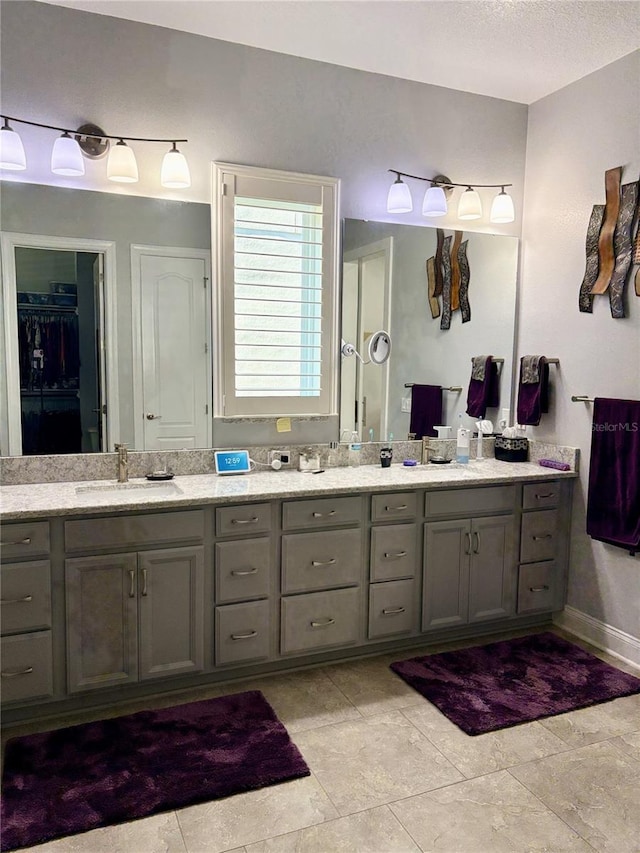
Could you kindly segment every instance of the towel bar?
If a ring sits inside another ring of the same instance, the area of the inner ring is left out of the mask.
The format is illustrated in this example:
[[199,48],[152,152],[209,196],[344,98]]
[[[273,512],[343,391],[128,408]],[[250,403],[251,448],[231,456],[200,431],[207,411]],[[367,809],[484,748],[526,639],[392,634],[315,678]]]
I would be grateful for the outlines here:
[[589,397],[585,395],[571,395],[571,402],[578,402],[593,403],[594,399]]
[[[456,392],[460,392],[463,390],[461,386],[450,386],[448,387],[442,387],[442,391]],[[413,387],[416,383],[405,383],[404,386],[405,388],[409,388]]]

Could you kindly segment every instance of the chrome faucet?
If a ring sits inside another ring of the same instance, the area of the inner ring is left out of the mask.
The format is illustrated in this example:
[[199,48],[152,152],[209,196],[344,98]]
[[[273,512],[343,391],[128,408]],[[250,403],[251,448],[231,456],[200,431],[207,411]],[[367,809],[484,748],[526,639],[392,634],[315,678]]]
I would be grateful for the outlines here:
[[113,445],[118,455],[118,482],[123,483],[128,482],[128,454],[127,445],[123,443]]

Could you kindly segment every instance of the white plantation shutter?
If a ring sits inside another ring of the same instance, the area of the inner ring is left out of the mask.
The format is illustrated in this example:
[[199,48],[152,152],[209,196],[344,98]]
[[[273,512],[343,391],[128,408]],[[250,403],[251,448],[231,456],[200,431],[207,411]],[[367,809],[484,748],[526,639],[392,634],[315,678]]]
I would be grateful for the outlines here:
[[272,416],[296,414],[334,414],[337,337],[336,214],[337,181],[240,167],[218,166],[218,184],[220,189],[218,227],[219,293],[220,370],[221,394],[219,414],[226,416]]

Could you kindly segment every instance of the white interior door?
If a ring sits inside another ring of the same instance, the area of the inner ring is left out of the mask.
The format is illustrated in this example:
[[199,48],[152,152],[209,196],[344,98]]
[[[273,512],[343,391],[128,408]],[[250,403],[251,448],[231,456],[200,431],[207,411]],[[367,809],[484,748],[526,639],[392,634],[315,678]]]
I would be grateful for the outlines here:
[[140,308],[141,322],[142,412],[144,450],[195,449],[210,445],[209,419],[210,392],[207,332],[207,268],[204,258],[140,254]]

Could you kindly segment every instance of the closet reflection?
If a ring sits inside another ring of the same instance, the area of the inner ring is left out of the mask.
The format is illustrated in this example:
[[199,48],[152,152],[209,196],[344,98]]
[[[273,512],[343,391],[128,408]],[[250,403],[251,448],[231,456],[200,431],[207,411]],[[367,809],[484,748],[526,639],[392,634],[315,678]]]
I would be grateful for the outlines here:
[[22,449],[24,455],[90,452],[103,450],[103,412],[102,393],[104,367],[100,359],[102,333],[101,256],[97,253],[28,247],[15,247],[15,256]]

